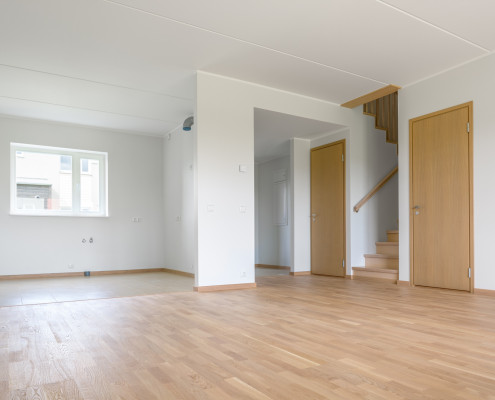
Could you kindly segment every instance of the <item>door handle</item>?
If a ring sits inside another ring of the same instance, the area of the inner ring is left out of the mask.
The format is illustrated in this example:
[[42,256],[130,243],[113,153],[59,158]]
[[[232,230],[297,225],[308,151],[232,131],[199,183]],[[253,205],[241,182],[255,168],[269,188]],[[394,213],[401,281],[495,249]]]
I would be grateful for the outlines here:
[[313,223],[314,222],[316,221],[317,214],[316,213],[312,213],[311,215]]
[[417,205],[416,204],[413,208],[413,210],[415,210],[414,214],[417,215],[421,214],[420,213],[419,210],[421,207]]

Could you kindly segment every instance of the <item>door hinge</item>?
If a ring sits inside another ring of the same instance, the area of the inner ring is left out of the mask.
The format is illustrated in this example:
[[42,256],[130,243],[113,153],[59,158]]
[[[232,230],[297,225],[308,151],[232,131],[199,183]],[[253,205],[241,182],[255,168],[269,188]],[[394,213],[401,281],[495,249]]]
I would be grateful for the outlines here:
[[346,260],[342,259],[342,268],[345,268],[345,261]]
[[469,267],[468,270],[468,278],[471,278],[471,267]]
[[344,154],[342,154],[342,162],[344,162]]
[[471,123],[467,122],[467,133],[470,133],[470,124]]

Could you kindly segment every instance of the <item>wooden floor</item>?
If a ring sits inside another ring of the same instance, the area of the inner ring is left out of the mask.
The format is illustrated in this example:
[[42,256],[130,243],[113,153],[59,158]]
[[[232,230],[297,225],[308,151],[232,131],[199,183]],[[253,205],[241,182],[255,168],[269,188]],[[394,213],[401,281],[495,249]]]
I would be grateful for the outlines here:
[[495,399],[495,297],[435,289],[398,287],[394,285],[315,276],[276,276],[259,278],[257,289],[214,293],[171,293],[137,297],[0,308],[0,399],[314,399]]

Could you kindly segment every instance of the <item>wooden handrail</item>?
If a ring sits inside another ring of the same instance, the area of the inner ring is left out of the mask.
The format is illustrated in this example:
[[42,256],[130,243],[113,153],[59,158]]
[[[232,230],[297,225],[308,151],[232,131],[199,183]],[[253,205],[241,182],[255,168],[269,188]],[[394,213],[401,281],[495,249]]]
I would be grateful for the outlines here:
[[353,210],[357,213],[364,204],[369,200],[393,177],[398,171],[398,166],[396,166],[393,170],[388,173],[375,187],[354,206]]

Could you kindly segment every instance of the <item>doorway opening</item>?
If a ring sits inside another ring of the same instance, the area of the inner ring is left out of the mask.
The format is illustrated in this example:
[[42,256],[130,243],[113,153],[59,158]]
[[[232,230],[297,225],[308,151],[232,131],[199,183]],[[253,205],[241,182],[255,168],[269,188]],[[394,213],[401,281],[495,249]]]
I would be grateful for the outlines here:
[[[307,149],[308,171],[311,141],[329,136],[338,131],[342,130],[343,126],[326,122],[260,109],[254,109],[254,116],[255,196],[255,249],[256,278],[294,274],[300,274],[294,271],[294,239],[293,218],[294,212],[300,214],[302,210],[294,211],[294,189],[293,184],[294,164],[291,158],[291,140],[295,138],[302,139],[308,142]],[[309,242],[310,233],[309,228],[309,216],[310,210],[309,197],[310,177],[308,172],[307,180],[307,210],[303,211],[305,220],[308,225],[307,237]],[[309,261],[307,274],[311,266]]]

